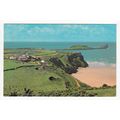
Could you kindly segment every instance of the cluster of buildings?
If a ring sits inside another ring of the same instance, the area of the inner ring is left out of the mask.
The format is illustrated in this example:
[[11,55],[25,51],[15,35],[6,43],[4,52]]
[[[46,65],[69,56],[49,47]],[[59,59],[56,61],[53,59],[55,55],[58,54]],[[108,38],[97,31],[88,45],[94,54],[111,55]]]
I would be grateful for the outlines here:
[[40,61],[42,63],[46,62],[41,58],[43,57],[37,56],[31,56],[24,54],[23,55],[17,56],[10,56],[9,59],[11,60],[15,60],[23,62],[27,62],[34,61],[32,62],[36,61]]

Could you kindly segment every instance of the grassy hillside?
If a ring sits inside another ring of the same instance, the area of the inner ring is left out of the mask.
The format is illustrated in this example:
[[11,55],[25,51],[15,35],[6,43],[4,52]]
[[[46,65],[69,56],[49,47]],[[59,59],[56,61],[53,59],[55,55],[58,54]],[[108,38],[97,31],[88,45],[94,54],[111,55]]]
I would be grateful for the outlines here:
[[114,86],[115,87],[110,87],[102,88],[98,88],[90,90],[86,90],[86,92],[94,94],[96,94],[96,96],[116,96],[116,87]]
[[90,47],[86,45],[74,45],[68,48],[64,49],[65,50],[89,50],[100,49],[104,49],[108,48],[108,44],[105,44],[105,45],[98,47]]
[[[20,92],[23,92],[24,88],[26,88],[30,89],[34,91],[34,95],[36,92],[36,94],[40,91],[46,91],[44,92],[48,91],[59,90],[63,90],[67,89],[66,86],[65,82],[69,82],[69,87],[76,87],[76,83],[72,77],[67,75],[67,74],[62,71],[58,70],[43,70],[39,71],[41,70],[36,70],[33,68],[20,68],[20,69],[9,71],[4,72],[4,87],[5,85],[4,90],[5,90],[4,93],[5,95],[9,95],[11,91],[15,91],[16,90]],[[50,79],[49,81],[49,77],[51,77],[54,76],[55,80],[51,81]]]
[[[94,89],[87,85],[78,81],[78,80],[74,78],[69,74],[67,73],[69,69],[70,70],[74,71],[74,69],[76,70],[79,66],[83,67],[87,66],[87,64],[84,60],[82,55],[77,53],[77,54],[62,52],[53,51],[40,49],[5,49],[4,54],[4,59],[5,57],[4,64],[4,95],[7,96],[115,96],[116,90],[115,92],[116,88],[115,87],[111,87],[101,88]],[[41,61],[38,61],[23,62],[16,60],[10,60],[9,57],[12,56],[19,56],[23,54],[27,54],[31,56],[38,56],[42,58],[45,62],[46,66],[41,65],[43,64],[39,64],[37,63]],[[53,61],[50,61],[51,58],[54,58]],[[76,63],[78,64],[73,64]]]
[[[74,45],[69,48],[68,49],[69,50],[81,50],[92,49],[86,45]],[[67,50],[67,49],[66,49],[66,50]]]
[[[69,87],[73,88],[77,86],[74,78],[66,73],[62,70],[59,68],[54,67],[56,66],[50,66],[52,65],[48,60],[49,56],[51,57],[57,55],[55,51],[39,50],[27,50],[29,51],[22,49],[20,53],[19,50],[16,50],[16,52],[13,48],[13,50],[10,51],[10,50],[6,52],[6,50],[5,49],[6,55],[5,53],[5,58],[6,58],[12,54],[13,55],[19,55],[26,52],[31,55],[38,56],[45,56],[45,60],[46,60],[48,64],[47,68],[38,70],[34,69],[37,67],[25,67],[13,70],[5,71],[4,72],[4,95],[10,95],[13,91],[17,91],[18,93],[22,93],[24,92],[24,88],[29,89],[30,89],[35,92],[34,93],[36,96],[40,90],[45,92],[57,90],[65,90]],[[19,66],[34,65],[38,66],[37,63],[33,62],[23,63],[19,61],[13,60],[5,59],[4,64],[4,68],[5,70],[8,69],[19,67]],[[48,79],[51,77],[53,77],[56,79],[52,81]],[[59,53],[59,57],[63,56],[61,52],[61,56]],[[68,84],[66,87],[66,83]],[[48,58],[46,58],[47,56]]]

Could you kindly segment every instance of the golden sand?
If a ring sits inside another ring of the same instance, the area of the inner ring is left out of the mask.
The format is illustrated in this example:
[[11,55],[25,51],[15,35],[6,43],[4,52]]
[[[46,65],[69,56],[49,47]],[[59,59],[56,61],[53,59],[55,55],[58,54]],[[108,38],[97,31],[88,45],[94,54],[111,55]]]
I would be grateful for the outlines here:
[[116,85],[116,68],[114,67],[90,67],[86,68],[82,68],[78,69],[78,72],[71,75],[82,82],[87,84],[88,85],[92,87],[100,87],[104,84],[106,84],[110,86],[112,86]]

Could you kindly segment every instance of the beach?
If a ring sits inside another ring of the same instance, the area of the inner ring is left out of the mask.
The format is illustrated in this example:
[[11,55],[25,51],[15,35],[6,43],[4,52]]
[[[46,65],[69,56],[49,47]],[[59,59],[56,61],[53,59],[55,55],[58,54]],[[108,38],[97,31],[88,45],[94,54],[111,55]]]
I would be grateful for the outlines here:
[[83,68],[79,68],[77,73],[72,74],[72,76],[82,82],[87,84],[88,85],[92,87],[100,87],[104,84],[108,84],[106,85],[112,86],[116,85],[116,67],[114,66],[105,66],[103,67],[93,67]]

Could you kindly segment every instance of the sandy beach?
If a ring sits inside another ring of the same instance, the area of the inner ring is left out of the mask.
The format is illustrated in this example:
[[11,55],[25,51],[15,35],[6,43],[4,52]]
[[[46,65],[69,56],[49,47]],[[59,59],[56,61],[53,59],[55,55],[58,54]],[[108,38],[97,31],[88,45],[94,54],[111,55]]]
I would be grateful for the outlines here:
[[106,84],[110,86],[112,86],[116,85],[116,69],[117,68],[113,67],[109,66],[111,67],[94,67],[82,68],[78,69],[78,72],[71,75],[74,77],[84,83],[86,83],[86,84],[91,86],[92,87],[100,87],[104,84]]

